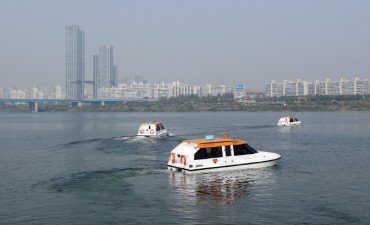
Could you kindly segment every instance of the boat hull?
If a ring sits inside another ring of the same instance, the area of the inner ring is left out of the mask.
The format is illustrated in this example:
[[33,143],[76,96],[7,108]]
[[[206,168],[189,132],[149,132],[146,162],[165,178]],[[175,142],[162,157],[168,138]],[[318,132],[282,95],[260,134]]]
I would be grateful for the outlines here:
[[182,168],[170,165],[167,165],[167,168],[169,171],[180,172],[180,171],[185,174],[201,173],[216,172],[234,170],[254,169],[268,167],[274,166],[276,163],[281,157],[280,155],[278,158],[265,161],[246,163],[232,164],[214,167],[198,168],[190,169],[192,168]]
[[278,123],[277,126],[298,126],[302,124],[302,122],[298,121],[300,122],[294,122],[282,123]]

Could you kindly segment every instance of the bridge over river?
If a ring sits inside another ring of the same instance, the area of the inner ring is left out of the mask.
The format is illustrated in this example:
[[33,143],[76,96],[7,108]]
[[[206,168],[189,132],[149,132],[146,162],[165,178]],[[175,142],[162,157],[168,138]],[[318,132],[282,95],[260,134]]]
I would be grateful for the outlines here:
[[81,107],[83,103],[90,103],[103,105],[107,103],[115,103],[136,102],[145,102],[152,101],[149,99],[0,99],[0,103],[28,103],[31,111],[38,112],[39,109],[38,106],[39,103],[70,103],[72,107]]

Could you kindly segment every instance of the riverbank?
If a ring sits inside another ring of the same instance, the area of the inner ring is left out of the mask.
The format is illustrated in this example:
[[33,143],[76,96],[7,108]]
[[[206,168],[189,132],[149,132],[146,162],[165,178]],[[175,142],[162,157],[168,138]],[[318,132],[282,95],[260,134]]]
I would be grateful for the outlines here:
[[[370,111],[370,102],[366,101],[311,101],[286,103],[280,102],[261,102],[251,103],[229,102],[212,103],[196,102],[187,101],[183,102],[164,102],[156,101],[154,102],[124,103],[99,105],[93,104],[84,104],[78,107],[73,107],[68,104],[63,104],[49,103],[39,104],[39,112],[194,112],[231,111],[311,111]],[[0,106],[0,112],[31,112],[27,104],[4,104]]]

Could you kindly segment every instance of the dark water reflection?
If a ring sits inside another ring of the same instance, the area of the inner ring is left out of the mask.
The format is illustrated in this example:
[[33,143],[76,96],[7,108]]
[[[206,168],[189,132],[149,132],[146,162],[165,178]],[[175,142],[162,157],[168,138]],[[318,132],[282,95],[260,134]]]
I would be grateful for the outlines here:
[[252,186],[268,184],[271,185],[274,181],[274,169],[262,169],[258,170],[238,171],[232,171],[217,173],[195,174],[187,175],[180,173],[169,172],[169,182],[173,190],[178,193],[178,199],[186,201],[190,199],[200,204],[208,204],[212,206],[219,205],[237,205],[246,200]]

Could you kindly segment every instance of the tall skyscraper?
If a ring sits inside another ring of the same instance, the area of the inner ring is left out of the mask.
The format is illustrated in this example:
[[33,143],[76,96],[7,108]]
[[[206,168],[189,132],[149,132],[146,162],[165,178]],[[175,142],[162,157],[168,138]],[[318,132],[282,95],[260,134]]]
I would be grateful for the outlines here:
[[100,88],[108,88],[115,87],[117,84],[117,66],[114,66],[113,59],[113,46],[111,45],[100,45],[99,48],[99,53],[98,55],[94,55],[94,98],[97,98],[97,90]]
[[85,48],[84,31],[80,29],[80,26],[74,25],[67,25],[66,28],[66,98],[78,99],[82,99],[84,95],[84,78],[85,56]]

